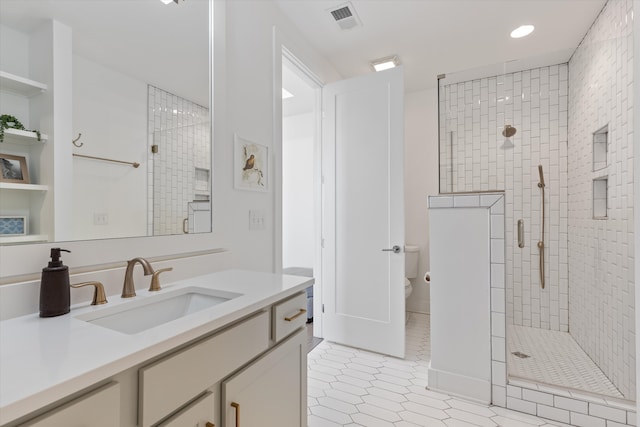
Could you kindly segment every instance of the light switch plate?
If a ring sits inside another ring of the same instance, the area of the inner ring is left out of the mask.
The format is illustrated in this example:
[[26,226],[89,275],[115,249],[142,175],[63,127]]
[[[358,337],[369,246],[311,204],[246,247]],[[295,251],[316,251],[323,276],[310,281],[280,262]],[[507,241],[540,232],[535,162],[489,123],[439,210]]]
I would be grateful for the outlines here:
[[249,230],[265,230],[265,220],[264,211],[260,210],[249,210]]
[[108,219],[108,214],[106,213],[94,213],[94,222],[93,220],[94,225],[108,225],[109,220]]

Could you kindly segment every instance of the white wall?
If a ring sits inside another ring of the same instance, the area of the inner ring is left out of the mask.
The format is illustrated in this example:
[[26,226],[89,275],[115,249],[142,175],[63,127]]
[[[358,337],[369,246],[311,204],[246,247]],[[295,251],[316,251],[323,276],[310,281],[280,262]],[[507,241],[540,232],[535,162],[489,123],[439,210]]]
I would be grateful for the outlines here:
[[[628,400],[635,399],[636,387],[635,354],[634,254],[633,200],[634,188],[633,109],[633,61],[632,4],[631,0],[610,0],[574,54],[569,64],[569,250],[570,332],[578,343],[603,371]],[[607,219],[593,219],[593,178],[608,177]],[[593,157],[593,133],[608,124],[607,166],[594,172]]]
[[429,261],[429,222],[427,204],[427,195],[438,195],[438,150],[437,127],[437,88],[405,94],[405,243],[420,246],[420,252],[418,277],[411,280],[413,292],[408,299],[406,307],[408,311],[428,313],[430,305],[430,296],[429,285],[424,282],[423,278],[425,273],[430,270]]
[[[217,158],[226,160],[226,164],[221,166],[216,162],[215,179],[233,179],[233,133],[269,147],[272,173],[268,181],[269,191],[264,193],[234,190],[231,183],[214,194],[214,205],[225,206],[218,216],[214,215],[214,229],[220,223],[230,231],[229,248],[234,252],[234,264],[238,267],[254,270],[271,271],[276,268],[276,235],[281,232],[274,214],[276,208],[275,187],[280,182],[277,158],[281,155],[279,137],[274,126],[274,111],[279,111],[274,105],[273,83],[281,80],[281,75],[274,75],[274,68],[281,69],[280,53],[276,52],[275,59],[280,65],[274,64],[273,41],[274,25],[285,46],[326,84],[340,77],[327,62],[304,39],[293,25],[273,3],[259,0],[227,2],[225,90],[228,101],[226,106],[225,135],[215,141]],[[264,212],[266,230],[249,230],[249,209]]]
[[[0,24],[0,70],[19,76],[29,76],[29,37],[25,34],[8,27]],[[0,114],[6,114],[14,116],[24,125],[26,129],[32,129],[29,120],[29,101],[22,97],[3,92],[0,98]]]
[[283,268],[294,267],[300,267],[313,268],[314,262],[315,241],[314,236],[315,219],[314,172],[314,151],[315,117],[313,113],[306,113],[283,118],[283,158],[282,165],[283,187]]
[[[73,147],[74,153],[141,163],[139,169],[125,165],[73,157],[73,205],[70,213],[73,217],[73,230],[72,239],[95,239],[113,237],[147,236],[147,86],[145,82],[135,79],[80,56],[73,55],[73,134],[75,139],[80,132],[82,136],[78,143],[85,144],[80,148]],[[94,215],[107,215],[108,224],[94,224]]]
[[[214,129],[214,176],[213,233],[209,234],[155,237],[66,243],[64,246],[74,251],[65,258],[67,265],[78,267],[121,261],[137,256],[159,256],[225,247],[233,251],[234,257],[229,266],[270,272],[274,267],[274,229],[273,224],[274,198],[273,187],[266,193],[233,190],[233,132],[270,147],[272,157],[281,154],[274,149],[274,96],[273,29],[275,25],[290,50],[326,83],[335,80],[340,76],[304,39],[295,27],[272,2],[254,0],[238,2],[215,1],[214,95],[213,99]],[[38,272],[46,262],[51,244],[0,247],[0,280],[7,282],[13,276]],[[248,231],[248,213],[250,209],[263,210],[268,228],[263,231]]]

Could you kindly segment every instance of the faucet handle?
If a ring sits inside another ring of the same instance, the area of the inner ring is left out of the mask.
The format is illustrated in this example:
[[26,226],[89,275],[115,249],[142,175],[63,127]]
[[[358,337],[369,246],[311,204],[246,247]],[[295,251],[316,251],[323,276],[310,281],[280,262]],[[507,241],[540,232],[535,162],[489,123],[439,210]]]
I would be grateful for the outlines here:
[[154,272],[152,276],[151,283],[149,290],[150,291],[157,291],[161,290],[159,275],[164,272],[172,271],[174,269],[171,267],[167,268],[160,269]]
[[93,299],[91,305],[99,305],[104,304],[108,302],[105,293],[104,288],[102,283],[97,281],[88,281],[77,284],[69,285],[73,288],[78,288],[90,285],[94,286],[94,294]]

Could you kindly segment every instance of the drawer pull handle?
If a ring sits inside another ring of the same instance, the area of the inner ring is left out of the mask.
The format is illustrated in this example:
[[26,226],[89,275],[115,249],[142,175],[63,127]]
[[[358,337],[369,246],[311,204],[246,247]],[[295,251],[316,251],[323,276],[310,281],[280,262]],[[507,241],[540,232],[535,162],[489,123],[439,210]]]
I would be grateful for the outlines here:
[[305,309],[299,309],[299,311],[298,313],[294,315],[289,317],[285,317],[285,321],[291,322],[292,321],[303,314],[307,312],[307,310]]
[[231,406],[236,409],[235,427],[240,427],[240,404],[235,402],[231,402]]
[[215,424],[214,424],[210,422],[206,422],[206,425],[204,426],[209,427],[215,427]]

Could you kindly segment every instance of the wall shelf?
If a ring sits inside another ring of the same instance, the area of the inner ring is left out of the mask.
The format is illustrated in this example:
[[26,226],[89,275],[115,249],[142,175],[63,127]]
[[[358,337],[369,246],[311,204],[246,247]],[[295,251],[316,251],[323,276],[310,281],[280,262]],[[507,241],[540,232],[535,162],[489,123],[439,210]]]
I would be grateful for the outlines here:
[[9,143],[14,144],[25,145],[44,144],[48,139],[48,135],[42,134],[39,142],[38,140],[36,132],[13,129],[9,128],[4,130],[4,143]]
[[592,170],[597,171],[605,168],[608,164],[608,158],[607,154],[608,150],[608,125],[607,125],[593,133],[593,155]]
[[8,236],[0,235],[0,244],[17,243],[45,242],[49,240],[47,235],[43,235],[37,234],[39,235],[28,235],[12,236]]
[[47,90],[47,85],[43,83],[2,71],[0,71],[0,88],[1,90],[17,94],[28,97],[31,97],[41,93]]
[[593,199],[593,219],[607,219],[608,195],[608,177],[601,177],[593,180],[593,191],[592,195]]
[[28,184],[18,183],[0,182],[0,190],[8,190],[31,191],[41,191],[45,192],[49,190],[49,185]]

